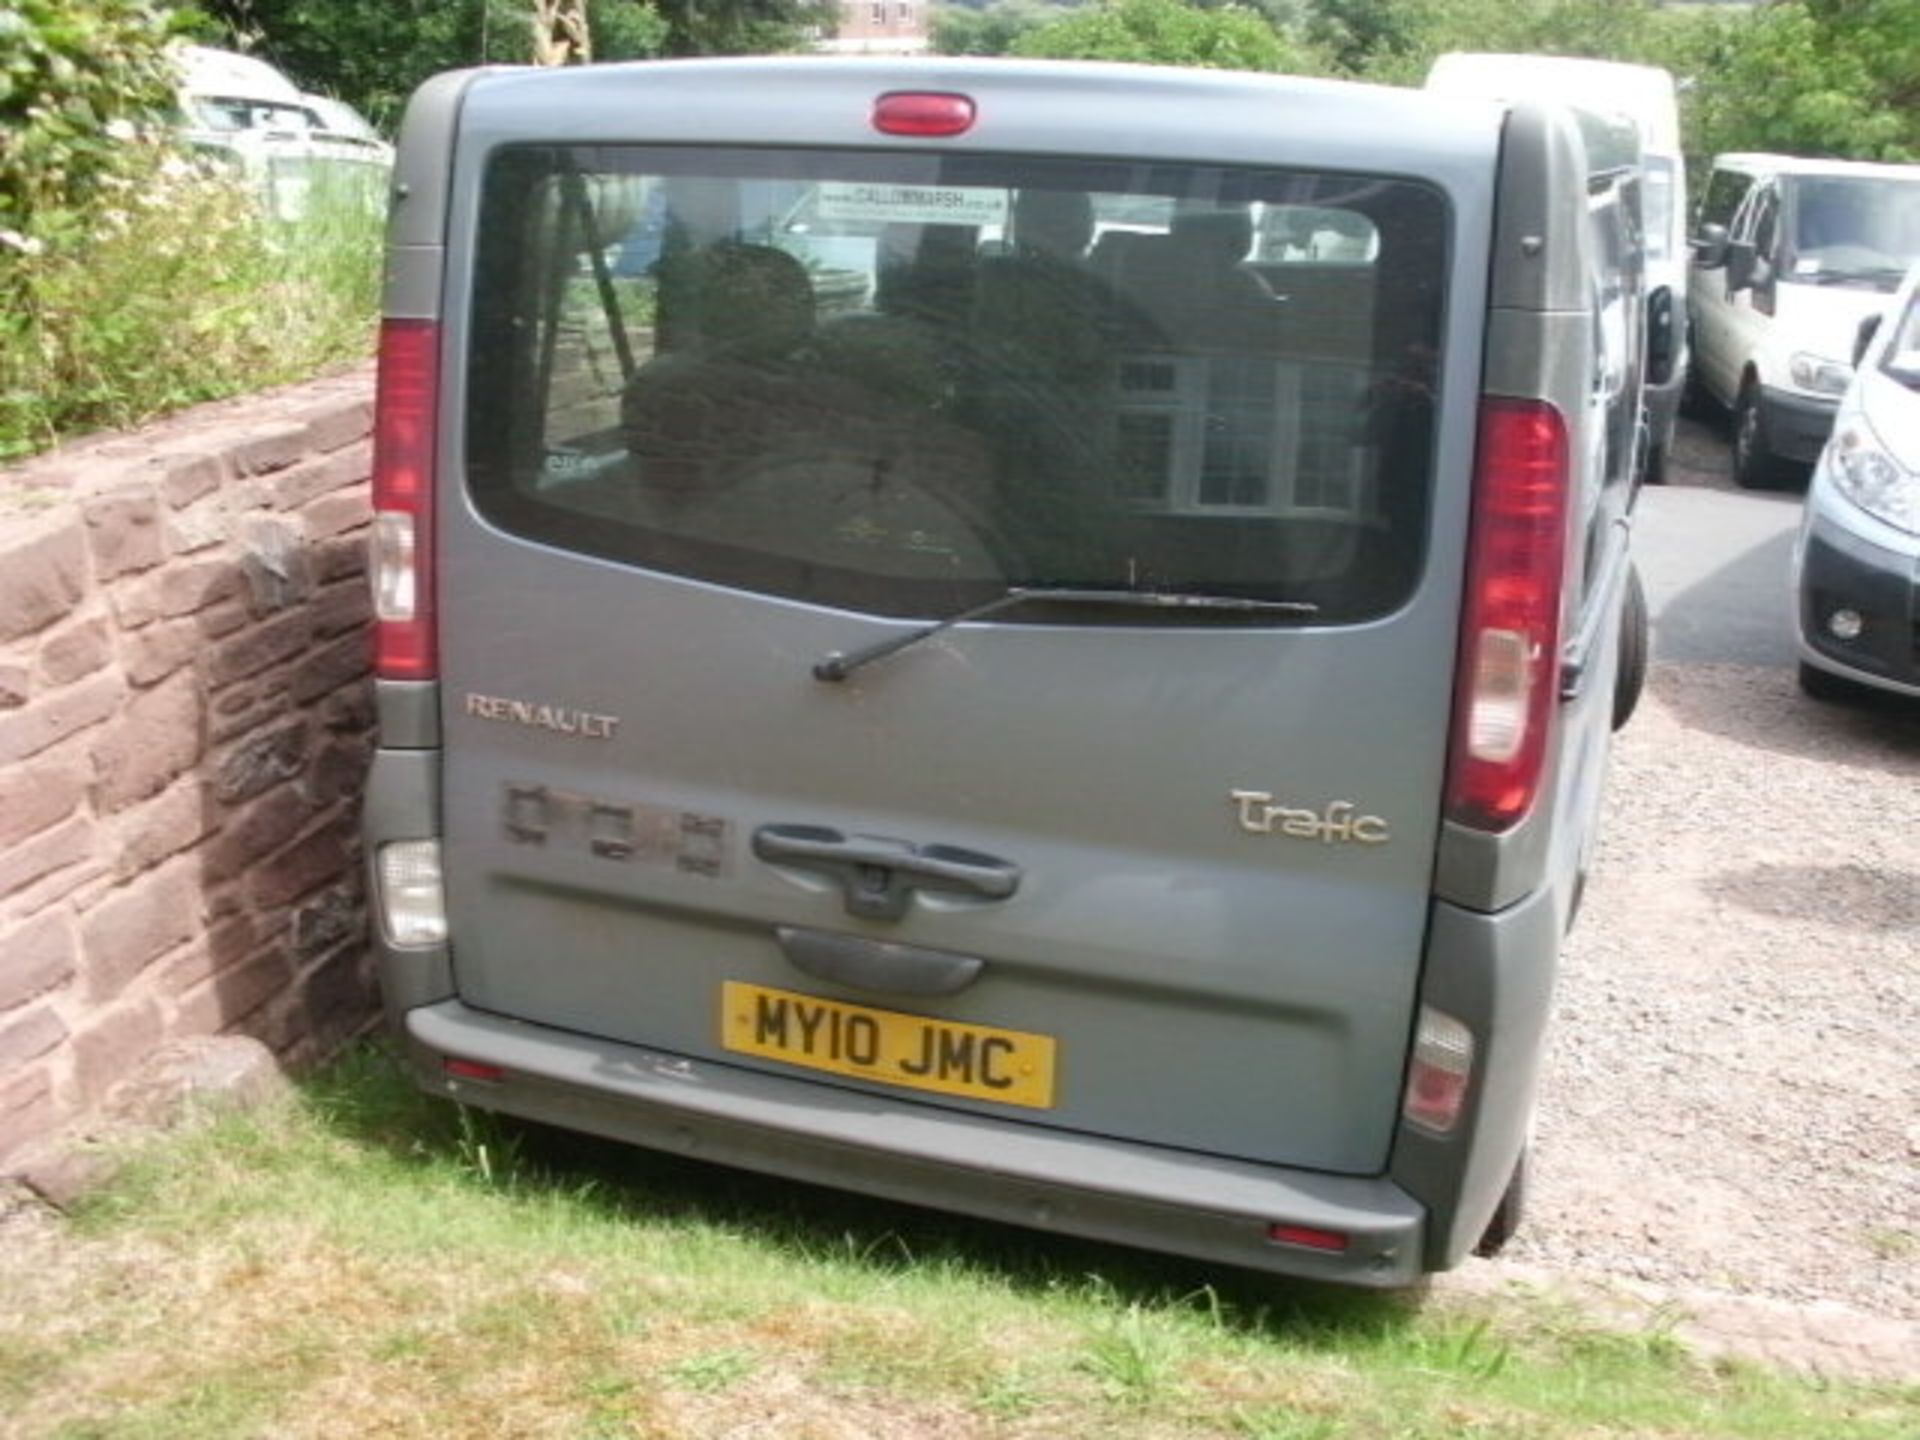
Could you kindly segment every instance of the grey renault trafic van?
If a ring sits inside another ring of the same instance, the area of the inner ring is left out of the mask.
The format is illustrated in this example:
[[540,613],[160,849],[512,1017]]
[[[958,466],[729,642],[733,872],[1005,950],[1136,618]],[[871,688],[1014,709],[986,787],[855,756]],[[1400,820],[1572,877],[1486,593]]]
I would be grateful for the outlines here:
[[1556,959],[1590,854],[1610,727],[1631,705],[1645,640],[1626,549],[1644,362],[1634,171],[1596,171],[1574,119],[1549,109],[1270,77],[1109,66],[798,59],[447,74],[414,96],[400,139],[375,427],[379,746],[366,813],[386,1002],[421,1084],[464,1103],[857,1191],[1275,1271],[1392,1286],[1510,1230]]

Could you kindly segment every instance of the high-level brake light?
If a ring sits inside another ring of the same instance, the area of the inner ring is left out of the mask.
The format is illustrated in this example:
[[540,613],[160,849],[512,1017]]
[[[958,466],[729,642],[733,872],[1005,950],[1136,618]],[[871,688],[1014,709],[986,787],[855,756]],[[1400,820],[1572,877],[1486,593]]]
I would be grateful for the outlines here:
[[1569,470],[1567,429],[1560,413],[1547,402],[1488,396],[1482,400],[1447,793],[1448,818],[1475,829],[1497,832],[1511,828],[1531,810],[1541,781],[1560,665],[1560,628]]
[[880,133],[899,136],[947,137],[961,134],[970,129],[976,119],[976,106],[971,98],[962,94],[934,92],[889,92],[878,97],[873,107],[872,125]]
[[427,320],[386,319],[381,328],[375,410],[372,497],[374,515],[370,561],[375,620],[375,672],[382,679],[425,680],[437,676],[434,606],[432,525],[439,326]]

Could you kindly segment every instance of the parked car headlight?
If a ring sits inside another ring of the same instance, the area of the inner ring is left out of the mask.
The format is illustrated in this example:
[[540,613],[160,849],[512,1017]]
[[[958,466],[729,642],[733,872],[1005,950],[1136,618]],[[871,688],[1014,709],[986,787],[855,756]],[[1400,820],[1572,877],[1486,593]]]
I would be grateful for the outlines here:
[[1793,384],[1803,390],[1821,394],[1842,395],[1852,379],[1852,367],[1846,363],[1805,352],[1797,352],[1790,357],[1789,372]]
[[1920,476],[1903,469],[1878,443],[1862,424],[1850,425],[1834,436],[1828,453],[1829,472],[1836,489],[1861,509],[1903,531],[1920,535]]

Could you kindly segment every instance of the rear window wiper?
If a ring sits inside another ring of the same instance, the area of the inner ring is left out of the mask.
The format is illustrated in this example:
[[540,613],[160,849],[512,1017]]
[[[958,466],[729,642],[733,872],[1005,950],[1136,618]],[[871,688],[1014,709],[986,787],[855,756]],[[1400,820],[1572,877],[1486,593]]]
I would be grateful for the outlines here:
[[851,652],[831,652],[812,666],[813,677],[824,682],[840,682],[856,670],[914,645],[952,627],[1028,603],[1050,603],[1194,611],[1261,612],[1307,619],[1317,614],[1319,607],[1311,602],[1267,600],[1221,595],[1143,590],[1117,590],[1058,586],[1012,587],[992,599],[915,630],[867,645]]

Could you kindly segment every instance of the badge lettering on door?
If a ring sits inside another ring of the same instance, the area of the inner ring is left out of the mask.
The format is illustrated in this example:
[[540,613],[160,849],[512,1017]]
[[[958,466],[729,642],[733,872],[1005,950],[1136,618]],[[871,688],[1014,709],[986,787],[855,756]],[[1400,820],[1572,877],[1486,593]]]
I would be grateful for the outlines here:
[[592,713],[579,709],[468,692],[464,698],[464,713],[486,720],[507,722],[585,739],[612,739],[620,722],[619,716]]
[[1344,800],[1330,801],[1321,812],[1274,803],[1274,797],[1266,791],[1232,790],[1229,797],[1236,807],[1239,826],[1246,832],[1256,834],[1279,834],[1294,838],[1316,840],[1329,845],[1337,843],[1384,844],[1390,840],[1389,823],[1380,816],[1356,814],[1356,805]]

